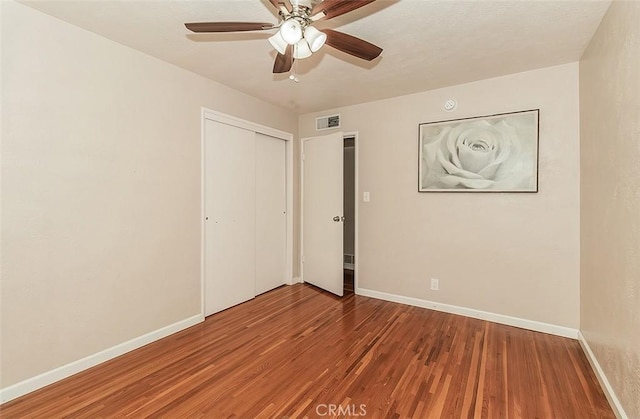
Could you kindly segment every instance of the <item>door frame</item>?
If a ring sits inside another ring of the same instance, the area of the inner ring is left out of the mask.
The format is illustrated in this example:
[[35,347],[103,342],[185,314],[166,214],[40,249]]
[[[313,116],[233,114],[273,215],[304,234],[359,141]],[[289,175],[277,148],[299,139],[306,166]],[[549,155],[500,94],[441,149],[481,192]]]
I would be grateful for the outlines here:
[[200,193],[201,203],[200,223],[201,233],[200,275],[201,285],[200,289],[201,299],[201,316],[205,314],[205,216],[205,180],[205,165],[206,120],[208,120],[221,123],[256,132],[285,141],[285,157],[286,167],[285,171],[286,183],[286,237],[286,283],[292,286],[293,278],[293,179],[294,175],[293,168],[293,134],[246,120],[202,107],[201,112],[201,189]]
[[[354,138],[354,196],[354,256],[355,260],[354,269],[354,294],[359,294],[358,280],[359,264],[359,198],[359,136],[358,131],[353,131],[349,132],[343,132],[343,142],[345,138]],[[304,283],[304,271],[303,266],[304,244],[303,236],[304,214],[304,161],[303,157],[304,151],[304,139],[313,137],[300,138],[300,150],[299,154],[300,166],[300,202],[299,200],[300,210],[299,247],[299,282]]]

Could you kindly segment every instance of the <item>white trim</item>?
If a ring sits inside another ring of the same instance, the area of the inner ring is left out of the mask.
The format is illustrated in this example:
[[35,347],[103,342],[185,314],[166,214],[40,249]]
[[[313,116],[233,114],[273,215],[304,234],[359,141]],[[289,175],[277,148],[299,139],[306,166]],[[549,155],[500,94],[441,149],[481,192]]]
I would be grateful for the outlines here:
[[292,283],[291,285],[298,283],[302,283],[303,282],[301,278],[299,277],[295,277],[293,278],[292,279]]
[[293,251],[294,247],[293,242],[294,233],[293,208],[293,196],[294,192],[293,188],[294,180],[294,156],[293,151],[294,147],[293,134],[289,134],[285,141],[286,165],[286,209],[287,213],[286,222],[286,276],[289,285],[293,285]]
[[304,263],[303,229],[303,224],[304,190],[304,146],[303,139],[299,139],[299,203],[299,212],[298,245],[298,260],[299,270],[298,268],[299,276],[298,278],[300,283],[304,283],[303,267]]
[[357,289],[358,285],[359,259],[359,183],[358,159],[359,155],[359,135],[358,131],[345,133],[345,136],[352,136],[354,139],[354,193],[355,194],[354,203],[354,264],[353,268],[354,272],[354,289]]
[[229,125],[260,133],[287,141],[292,141],[294,136],[290,133],[286,132],[274,128],[259,124],[239,118],[216,111],[204,108],[202,108],[202,114],[203,118]]
[[355,294],[393,302],[445,312],[507,325],[544,333],[575,339],[578,337],[578,330],[571,328],[530,320],[463,307],[424,300],[416,298],[397,295],[361,288],[356,288]]
[[138,337],[78,360],[9,386],[0,390],[0,403],[4,403],[34,391],[58,381],[107,361],[192,326],[205,320],[201,313]]
[[613,411],[617,418],[628,419],[628,417],[607,378],[598,361],[581,331],[578,331],[578,340],[591,366],[595,373],[598,380]]
[[264,134],[285,141],[286,167],[286,245],[286,271],[284,284],[291,285],[295,282],[293,276],[293,181],[294,174],[293,165],[293,134],[212,110],[202,107],[201,112],[201,256],[201,271],[200,275],[201,281],[201,312],[205,314],[205,247],[206,243],[205,230],[205,221],[206,217],[205,210],[205,168],[206,164],[205,157],[205,149],[206,133],[205,128],[206,120],[209,120]]
[[205,208],[205,168],[206,164],[205,153],[205,132],[207,109],[201,108],[201,168],[201,218],[201,249],[200,261],[201,303],[201,308],[200,312],[204,315],[205,311],[205,296],[204,292],[205,288],[205,247],[206,243],[205,230],[206,223],[205,222],[206,217]]

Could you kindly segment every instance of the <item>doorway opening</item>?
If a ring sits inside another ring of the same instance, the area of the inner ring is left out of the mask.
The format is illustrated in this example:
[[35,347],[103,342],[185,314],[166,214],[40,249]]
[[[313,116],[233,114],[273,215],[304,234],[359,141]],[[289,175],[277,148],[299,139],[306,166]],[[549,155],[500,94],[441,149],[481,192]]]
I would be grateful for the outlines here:
[[343,162],[344,167],[343,176],[343,209],[344,219],[343,228],[344,232],[343,237],[343,244],[344,286],[344,295],[353,294],[355,289],[355,206],[356,202],[355,197],[355,135],[348,135],[344,137]]

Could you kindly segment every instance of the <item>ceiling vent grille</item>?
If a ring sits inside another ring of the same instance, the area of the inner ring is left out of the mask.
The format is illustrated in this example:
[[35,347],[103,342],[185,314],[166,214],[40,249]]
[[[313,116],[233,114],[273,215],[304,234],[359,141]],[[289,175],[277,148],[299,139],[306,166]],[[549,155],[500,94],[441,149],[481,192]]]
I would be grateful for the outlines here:
[[339,113],[334,115],[324,116],[316,118],[316,130],[318,131],[332,129],[336,128],[340,128],[340,117]]

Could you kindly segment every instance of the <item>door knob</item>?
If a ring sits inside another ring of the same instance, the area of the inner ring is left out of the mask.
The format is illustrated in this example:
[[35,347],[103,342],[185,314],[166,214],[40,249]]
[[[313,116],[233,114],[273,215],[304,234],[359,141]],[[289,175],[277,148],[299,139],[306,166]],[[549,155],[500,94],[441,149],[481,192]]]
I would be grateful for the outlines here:
[[338,222],[341,220],[340,216],[334,216],[333,219],[333,221]]

